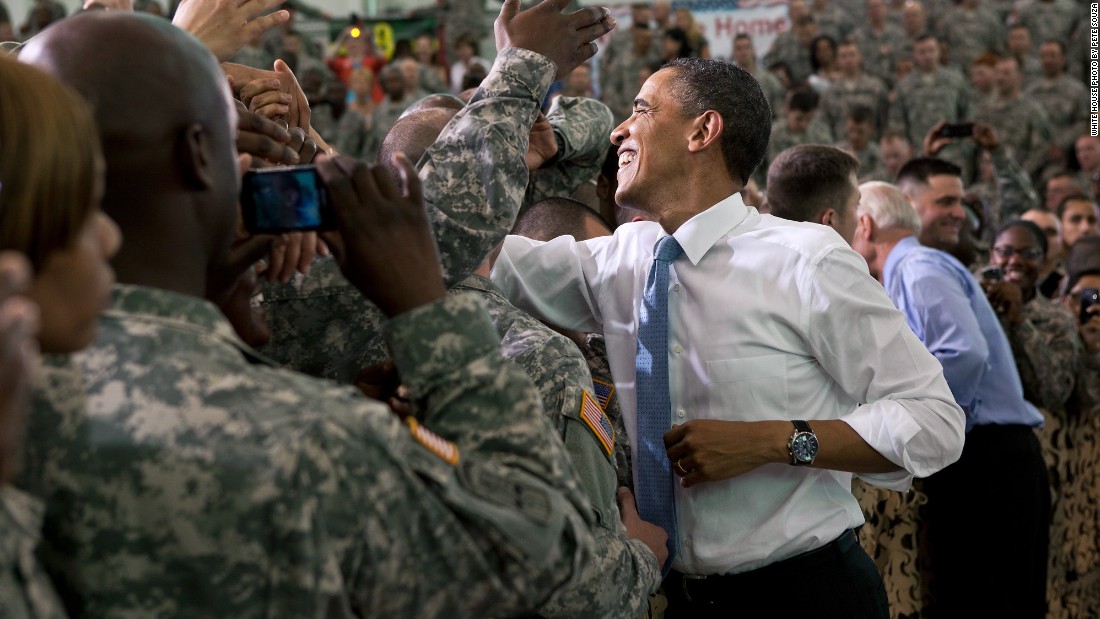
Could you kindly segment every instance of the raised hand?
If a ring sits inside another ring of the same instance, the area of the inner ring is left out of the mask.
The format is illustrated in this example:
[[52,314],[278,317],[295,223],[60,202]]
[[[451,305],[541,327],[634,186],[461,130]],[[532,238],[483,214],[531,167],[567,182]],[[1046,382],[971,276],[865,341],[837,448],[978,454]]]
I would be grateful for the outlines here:
[[182,0],[172,20],[174,25],[191,33],[212,51],[221,63],[226,61],[238,52],[246,43],[272,27],[285,23],[291,18],[287,10],[279,10],[267,15],[262,15],[285,0]]
[[557,67],[556,79],[560,79],[593,56],[597,50],[595,40],[613,29],[616,24],[608,9],[603,7],[587,7],[569,14],[561,13],[570,4],[570,0],[546,0],[525,11],[519,11],[519,0],[506,0],[493,26],[498,53],[512,47],[531,50],[549,58]]

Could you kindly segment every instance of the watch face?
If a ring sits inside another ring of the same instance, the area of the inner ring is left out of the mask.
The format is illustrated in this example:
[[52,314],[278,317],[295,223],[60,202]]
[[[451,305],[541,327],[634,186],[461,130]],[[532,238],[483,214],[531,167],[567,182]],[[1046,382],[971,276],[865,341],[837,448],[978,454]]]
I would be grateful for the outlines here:
[[814,459],[818,450],[818,440],[812,433],[799,433],[793,439],[791,447],[791,451],[794,458],[801,462],[809,463]]

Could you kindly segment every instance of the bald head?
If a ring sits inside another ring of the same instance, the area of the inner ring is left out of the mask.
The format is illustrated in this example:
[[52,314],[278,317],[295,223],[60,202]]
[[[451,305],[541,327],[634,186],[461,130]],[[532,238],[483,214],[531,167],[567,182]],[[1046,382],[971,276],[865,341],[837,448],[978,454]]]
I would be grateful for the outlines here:
[[386,166],[397,179],[398,173],[392,162],[393,155],[400,152],[405,154],[409,161],[415,164],[436,140],[444,128],[457,113],[456,109],[444,107],[428,107],[402,116],[386,135],[379,151],[378,162]]
[[235,146],[237,113],[233,110],[228,85],[213,55],[199,41],[159,17],[115,12],[97,11],[76,15],[53,26],[29,42],[20,53],[19,60],[40,67],[80,93],[90,102],[101,139],[107,168],[103,209],[117,221],[126,240],[114,263],[120,281],[165,288],[204,297],[207,273],[224,259],[234,228],[239,179]]

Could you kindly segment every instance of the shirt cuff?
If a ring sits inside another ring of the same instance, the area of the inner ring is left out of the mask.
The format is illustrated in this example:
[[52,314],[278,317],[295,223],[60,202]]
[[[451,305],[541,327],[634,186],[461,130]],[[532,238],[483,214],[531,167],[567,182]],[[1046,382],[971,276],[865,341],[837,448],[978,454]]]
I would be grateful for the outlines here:
[[499,351],[499,338],[480,300],[473,295],[466,294],[452,295],[401,314],[383,324],[383,334],[390,349],[402,381],[414,398],[422,397],[428,389],[456,370],[474,363],[477,359]]

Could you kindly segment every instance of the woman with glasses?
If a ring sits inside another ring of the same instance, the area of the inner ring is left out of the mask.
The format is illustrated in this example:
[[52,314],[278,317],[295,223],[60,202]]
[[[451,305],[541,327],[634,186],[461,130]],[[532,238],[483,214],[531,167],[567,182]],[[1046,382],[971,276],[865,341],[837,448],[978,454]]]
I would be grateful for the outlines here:
[[1048,467],[1051,490],[1050,564],[1048,574],[1048,598],[1051,616],[1059,616],[1074,606],[1073,582],[1085,554],[1076,551],[1085,526],[1096,511],[1087,504],[1095,491],[1088,491],[1087,484],[1096,482],[1096,473],[1084,475],[1091,448],[1082,444],[1083,432],[1091,435],[1076,406],[1069,402],[1077,379],[1081,349],[1074,316],[1059,304],[1038,293],[1037,285],[1048,248],[1047,236],[1039,226],[1029,221],[1011,219],[996,230],[990,254],[990,266],[983,270],[983,286],[992,305],[998,311],[1012,348],[1026,398],[1044,412],[1045,423],[1040,435],[1040,441]]

